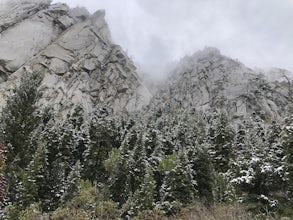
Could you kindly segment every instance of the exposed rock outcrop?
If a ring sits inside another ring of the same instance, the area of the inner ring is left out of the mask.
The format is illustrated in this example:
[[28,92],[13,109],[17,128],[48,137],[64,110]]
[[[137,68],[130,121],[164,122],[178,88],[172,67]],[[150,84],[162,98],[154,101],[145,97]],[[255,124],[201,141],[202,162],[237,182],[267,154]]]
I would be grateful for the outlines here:
[[[81,104],[87,112],[91,112],[97,105],[104,104],[112,107],[115,111],[122,110],[132,111],[139,109],[148,104],[154,94],[151,105],[160,106],[172,109],[192,106],[202,110],[214,108],[225,109],[232,118],[244,117],[255,113],[266,119],[278,119],[286,109],[289,102],[292,98],[292,91],[280,83],[270,83],[263,76],[264,72],[250,69],[239,62],[224,56],[216,49],[210,47],[191,56],[183,58],[172,72],[167,84],[158,86],[161,90],[157,92],[158,88],[153,88],[153,94],[145,87],[137,74],[136,67],[119,45],[114,44],[111,39],[111,35],[105,19],[105,13],[102,9],[91,15],[85,8],[78,8],[70,9],[66,4],[51,4],[50,0],[5,0],[1,2],[0,15],[0,107],[4,106],[7,97],[24,74],[35,72],[45,75],[40,88],[42,96],[38,104],[42,107],[50,105],[60,112],[66,112],[75,106]],[[275,69],[271,74],[283,74],[285,70]]]
[[66,4],[56,4],[50,5],[50,1],[38,1],[30,0],[17,3],[15,1],[7,3],[0,13],[0,19],[11,10],[15,9],[14,15],[0,21],[0,26],[2,31],[0,41],[0,66],[2,103],[4,103],[5,96],[23,74],[33,72],[44,74],[44,79],[40,88],[43,95],[39,103],[40,106],[50,105],[61,111],[65,111],[78,104],[82,104],[89,113],[98,104],[106,104],[112,106],[114,110],[125,110],[132,111],[140,108],[148,102],[151,96],[147,89],[141,83],[134,65],[120,46],[113,44],[108,26],[104,18],[106,13],[101,10],[91,15],[83,8],[70,9]]
[[288,91],[284,88],[266,81],[262,75],[258,74],[251,69],[246,67],[241,63],[220,54],[219,50],[212,48],[204,48],[206,50],[200,51],[189,57],[188,56],[182,59],[174,71],[173,70],[167,84],[156,96],[153,101],[154,104],[163,103],[162,105],[171,109],[183,108],[192,106],[204,111],[211,108],[224,109],[231,117],[235,119],[253,114],[257,114],[264,119],[278,119],[285,110],[288,103]]

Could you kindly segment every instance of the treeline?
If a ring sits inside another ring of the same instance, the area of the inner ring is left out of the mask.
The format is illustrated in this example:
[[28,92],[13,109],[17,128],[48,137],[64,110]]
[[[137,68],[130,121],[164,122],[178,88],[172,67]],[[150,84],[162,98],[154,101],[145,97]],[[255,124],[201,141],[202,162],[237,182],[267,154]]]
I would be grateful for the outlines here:
[[7,102],[7,106],[3,109],[1,117],[1,143],[4,151],[0,151],[0,164],[2,175],[0,175],[0,199],[2,206],[2,219],[18,219],[29,214],[31,210],[38,211],[41,215],[62,216],[70,219],[70,215],[78,215],[80,219],[103,218],[103,213],[112,213],[114,217],[126,218],[136,216],[143,212],[159,212],[167,216],[175,215],[183,208],[199,202],[207,206],[223,203],[243,203],[254,214],[269,214],[273,216],[292,216],[293,203],[292,199],[293,185],[293,118],[291,113],[283,121],[265,122],[255,114],[251,117],[231,122],[224,110],[212,109],[206,112],[200,112],[195,109],[163,109],[159,106],[136,113],[115,113],[107,106],[100,106],[85,119],[83,109],[78,106],[62,119],[50,107],[40,110],[35,106],[41,95],[38,88],[42,78],[36,73],[24,78],[21,84]]

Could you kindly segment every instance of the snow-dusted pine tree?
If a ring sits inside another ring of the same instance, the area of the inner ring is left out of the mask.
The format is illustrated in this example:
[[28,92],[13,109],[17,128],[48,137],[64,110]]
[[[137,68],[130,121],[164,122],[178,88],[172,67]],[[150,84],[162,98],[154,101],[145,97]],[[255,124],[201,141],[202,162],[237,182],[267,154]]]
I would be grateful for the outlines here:
[[29,75],[25,75],[22,79],[19,86],[14,89],[14,94],[8,98],[7,103],[2,112],[1,119],[0,134],[2,143],[5,151],[6,165],[4,169],[4,173],[7,184],[8,194],[7,192],[8,199],[12,202],[14,202],[16,198],[16,187],[22,180],[25,168],[29,164],[36,149],[31,143],[31,135],[35,128],[38,126],[39,120],[35,112],[37,107],[35,105],[40,95],[38,88],[42,79],[42,75],[38,73],[34,73]]
[[207,134],[207,138],[209,142],[211,145],[210,154],[213,159],[214,167],[216,171],[220,172],[224,172],[228,170],[232,152],[232,146],[234,138],[234,131],[229,122],[228,117],[225,112],[216,112],[210,114],[212,115],[208,115],[209,119],[208,124],[209,124]]

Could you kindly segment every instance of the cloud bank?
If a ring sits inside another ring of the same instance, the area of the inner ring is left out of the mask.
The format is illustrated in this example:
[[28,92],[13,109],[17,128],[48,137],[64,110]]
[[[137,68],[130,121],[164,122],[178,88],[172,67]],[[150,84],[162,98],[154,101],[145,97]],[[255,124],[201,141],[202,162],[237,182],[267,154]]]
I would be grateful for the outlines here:
[[106,17],[115,43],[120,44],[136,62],[146,71],[159,75],[167,64],[182,57],[187,54],[191,54],[207,46],[211,46],[219,48],[223,54],[239,60],[250,67],[259,67],[264,68],[274,66],[288,69],[293,72],[293,0],[287,0],[198,0],[125,0],[121,1],[113,0],[54,0],[53,2],[64,2],[72,7],[79,6],[84,6],[91,12],[101,9],[106,9]]

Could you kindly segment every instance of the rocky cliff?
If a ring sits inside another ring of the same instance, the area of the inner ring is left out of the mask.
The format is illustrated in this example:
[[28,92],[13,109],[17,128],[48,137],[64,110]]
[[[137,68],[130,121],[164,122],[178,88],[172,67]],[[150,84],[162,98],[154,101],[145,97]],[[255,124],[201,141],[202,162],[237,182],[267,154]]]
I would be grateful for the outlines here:
[[[91,112],[96,106],[102,104],[110,106],[116,111],[124,110],[131,111],[139,109],[148,104],[165,107],[171,109],[193,107],[203,110],[214,108],[225,109],[232,118],[241,118],[255,113],[266,119],[279,119],[288,108],[288,104],[293,98],[288,86],[277,82],[271,83],[263,76],[265,72],[258,70],[252,70],[241,63],[222,55],[216,48],[207,48],[181,60],[165,83],[150,89],[154,92],[151,94],[144,84],[149,87],[150,83],[143,83],[138,75],[134,64],[120,46],[113,43],[109,29],[105,20],[105,12],[101,10],[91,15],[85,8],[78,8],[70,9],[66,4],[51,4],[51,0],[5,0],[1,2],[0,15],[0,106],[4,106],[7,96],[11,94],[14,87],[19,82],[23,75],[35,72],[43,75],[43,79],[40,89],[42,96],[39,102],[39,106],[53,106],[57,111],[65,112],[81,104],[87,112]],[[276,69],[270,71],[270,76],[288,73],[284,70]]]
[[91,15],[85,8],[70,9],[66,4],[51,4],[51,0],[14,0],[1,3],[0,16],[0,83],[1,95],[0,104],[4,105],[6,97],[24,74],[35,72],[45,75],[40,89],[43,95],[39,102],[40,106],[50,105],[60,111],[65,111],[78,104],[82,104],[89,113],[98,103],[112,106],[114,110],[135,110],[148,103],[151,95],[142,84],[136,72],[135,66],[121,47],[112,42],[109,29],[105,20],[105,12],[101,10]]
[[204,111],[212,108],[219,109],[224,109],[233,119],[242,118],[254,114],[258,115],[264,119],[279,119],[282,114],[286,111],[290,98],[288,88],[277,83],[272,83],[266,80],[263,74],[255,71],[247,67],[238,61],[232,59],[223,55],[216,48],[206,48],[202,51],[199,51],[191,56],[187,56],[182,59],[177,66],[171,73],[167,82],[153,99],[154,106],[160,105],[166,108],[174,109],[179,108],[194,107]]

